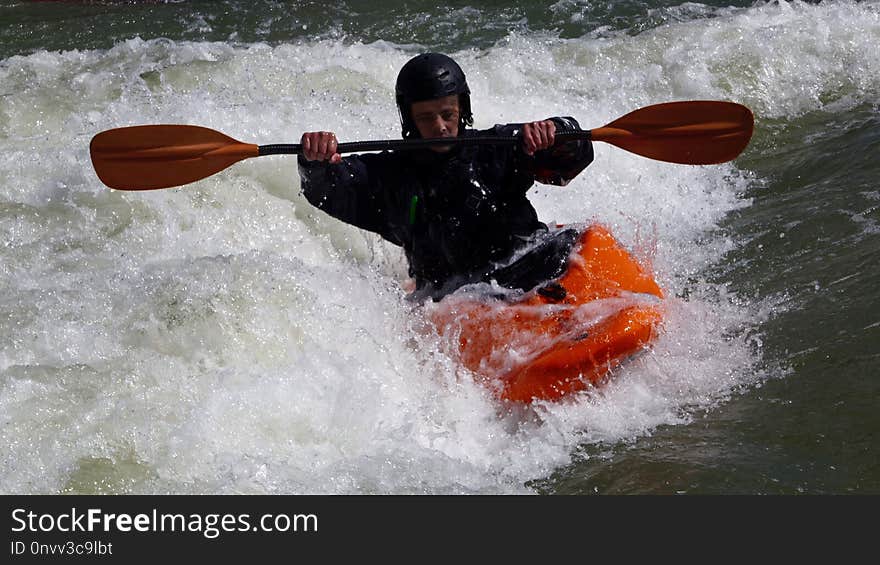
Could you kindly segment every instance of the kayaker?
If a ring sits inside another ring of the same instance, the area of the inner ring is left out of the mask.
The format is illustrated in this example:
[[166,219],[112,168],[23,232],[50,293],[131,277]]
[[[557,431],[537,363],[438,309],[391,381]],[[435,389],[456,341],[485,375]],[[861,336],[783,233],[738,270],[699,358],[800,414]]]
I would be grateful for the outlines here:
[[396,97],[404,139],[486,135],[523,137],[520,145],[434,146],[424,149],[342,157],[337,151],[337,138],[333,132],[309,132],[302,135],[303,152],[298,159],[303,193],[310,203],[337,219],[375,233],[404,249],[416,290],[410,296],[418,300],[429,297],[436,300],[466,284],[493,281],[503,287],[527,291],[562,274],[578,233],[573,230],[554,231],[538,220],[536,211],[525,195],[535,182],[564,186],[594,160],[590,140],[554,144],[555,132],[580,128],[576,120],[569,117],[555,117],[531,123],[498,125],[489,130],[474,130],[469,89],[464,72],[452,58],[438,53],[423,53],[404,64],[396,80]]

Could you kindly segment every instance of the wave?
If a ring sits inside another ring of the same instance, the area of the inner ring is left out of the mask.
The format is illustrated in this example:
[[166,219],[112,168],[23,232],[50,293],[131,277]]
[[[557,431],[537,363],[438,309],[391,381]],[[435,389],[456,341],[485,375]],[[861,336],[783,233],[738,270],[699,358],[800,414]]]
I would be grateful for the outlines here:
[[[146,193],[110,192],[91,172],[87,149],[91,136],[104,129],[141,123],[190,123],[211,127],[246,142],[295,142],[302,131],[330,128],[345,140],[395,138],[399,131],[391,90],[397,71],[418,47],[383,42],[360,43],[332,39],[277,45],[130,39],[105,50],[41,51],[0,61],[0,274],[0,406],[11,422],[0,433],[10,452],[2,464],[0,490],[7,492],[531,492],[526,483],[569,463],[580,445],[630,441],[664,424],[679,425],[766,377],[757,327],[775,305],[737,297],[702,274],[739,242],[715,231],[724,215],[750,204],[743,194],[758,178],[735,163],[711,167],[684,167],[652,162],[610,147],[597,147],[597,162],[567,188],[538,187],[530,195],[545,222],[600,221],[652,263],[671,298],[666,334],[652,351],[628,366],[609,387],[568,403],[505,411],[442,354],[438,338],[425,330],[398,286],[406,267],[399,249],[315,211],[299,194],[295,160],[281,157],[254,159],[187,187]],[[687,98],[731,99],[752,106],[760,121],[793,117],[816,108],[877,101],[878,3],[837,2],[820,4],[774,3],[739,9],[710,9],[635,34],[608,29],[575,39],[517,32],[486,48],[455,51],[471,82],[478,125],[573,114],[585,128],[597,127],[643,104]]]

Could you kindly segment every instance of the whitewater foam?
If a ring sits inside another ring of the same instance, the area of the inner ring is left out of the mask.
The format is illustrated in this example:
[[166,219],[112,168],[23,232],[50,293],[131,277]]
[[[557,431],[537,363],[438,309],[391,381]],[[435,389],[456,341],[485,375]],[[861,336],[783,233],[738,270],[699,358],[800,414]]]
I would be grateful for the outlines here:
[[[726,213],[749,204],[741,195],[755,178],[734,165],[692,168],[653,162],[597,143],[595,163],[567,187],[538,187],[529,194],[545,222],[600,221],[652,263],[670,299],[665,332],[654,348],[620,370],[608,387],[563,403],[508,410],[443,355],[441,345],[399,288],[407,270],[400,249],[318,212],[299,195],[295,159],[275,156],[251,160],[187,187],[144,193],[110,192],[93,176],[86,148],[92,135],[104,129],[142,123],[190,123],[215,128],[246,143],[296,142],[302,130],[335,129],[343,141],[395,138],[398,134],[392,87],[397,70],[413,52],[388,43],[362,44],[328,40],[270,47],[132,39],[105,51],[41,52],[0,61],[0,290],[0,410],[3,414],[2,492],[530,492],[525,483],[569,462],[578,445],[636,438],[663,424],[680,424],[762,378],[760,338],[749,329],[769,315],[768,305],[747,302],[702,279],[735,242],[714,230]],[[877,3],[834,2],[815,5],[781,3],[711,12],[633,36],[607,32],[574,40],[513,34],[491,49],[455,53],[471,80],[478,126],[573,114],[585,128],[597,127],[641,105],[683,98],[728,99],[748,104],[763,119],[791,116],[834,102],[877,100],[879,30]]]

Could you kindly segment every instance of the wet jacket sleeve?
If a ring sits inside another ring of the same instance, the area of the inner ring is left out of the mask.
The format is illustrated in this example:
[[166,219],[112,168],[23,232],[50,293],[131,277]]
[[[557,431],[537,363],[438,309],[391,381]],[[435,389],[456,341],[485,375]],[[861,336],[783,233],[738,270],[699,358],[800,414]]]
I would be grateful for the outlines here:
[[[530,168],[537,181],[542,183],[563,186],[573,179],[593,161],[594,155],[591,140],[576,140],[556,144],[552,147],[535,153],[533,157],[528,156],[519,148],[520,156]],[[556,123],[556,132],[573,131],[581,129],[577,121],[571,117],[554,117],[550,119]],[[510,124],[494,127],[499,135],[516,135],[520,133],[523,124]]]
[[298,162],[302,191],[307,200],[313,205],[337,219],[355,226],[378,234],[395,244],[403,245],[388,227],[388,220],[390,200],[385,190],[383,179],[386,175],[382,173],[388,166],[385,154],[369,154],[344,157],[341,163],[335,164],[318,161],[308,161],[300,155]]

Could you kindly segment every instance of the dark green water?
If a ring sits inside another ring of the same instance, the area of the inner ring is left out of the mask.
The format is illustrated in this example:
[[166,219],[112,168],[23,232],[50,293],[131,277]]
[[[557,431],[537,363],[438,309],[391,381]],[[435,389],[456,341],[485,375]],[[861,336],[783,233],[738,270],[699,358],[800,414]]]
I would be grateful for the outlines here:
[[266,42],[272,44],[302,40],[329,39],[368,42],[382,40],[400,44],[418,43],[430,49],[445,50],[489,47],[512,31],[519,33],[549,33],[566,38],[575,38],[602,30],[623,30],[633,34],[672,21],[711,15],[710,7],[747,6],[751,3],[716,1],[680,7],[680,3],[672,1],[643,2],[639,0],[599,2],[520,2],[490,1],[477,3],[457,1],[440,3],[424,0],[401,2],[350,0],[330,3],[314,1],[229,0],[225,1],[198,0],[170,2],[16,2],[4,1],[0,13],[0,58],[41,49],[54,50],[107,48],[122,40],[137,36],[146,39],[161,37],[197,41]]
[[751,147],[737,162],[767,181],[749,191],[754,200],[750,207],[730,214],[720,227],[745,243],[712,269],[711,278],[728,284],[743,296],[770,299],[782,306],[761,327],[766,363],[787,368],[782,377],[769,379],[760,387],[748,390],[729,403],[698,417],[691,425],[662,427],[653,435],[630,444],[588,450],[589,460],[564,470],[538,485],[543,492],[579,493],[587,483],[604,493],[784,494],[880,493],[880,460],[876,459],[880,390],[880,301],[880,205],[877,157],[880,153],[880,115],[876,104],[866,104],[843,113],[816,111],[794,121],[766,120]]
[[785,307],[761,325],[766,360],[788,368],[784,377],[774,378],[686,426],[665,427],[649,438],[604,450],[593,449],[590,461],[567,469],[541,485],[548,492],[578,493],[586,482],[605,493],[790,494],[880,493],[880,461],[876,456],[880,414],[877,409],[880,392],[880,332],[878,300],[880,285],[880,202],[878,195],[878,156],[880,152],[880,116],[876,105],[865,105],[843,113],[815,112],[792,122],[769,122],[739,163],[767,180],[766,185],[752,190],[753,205],[728,216],[721,228],[747,242],[714,268],[713,279],[729,283],[740,295],[773,299]]

